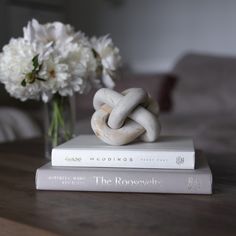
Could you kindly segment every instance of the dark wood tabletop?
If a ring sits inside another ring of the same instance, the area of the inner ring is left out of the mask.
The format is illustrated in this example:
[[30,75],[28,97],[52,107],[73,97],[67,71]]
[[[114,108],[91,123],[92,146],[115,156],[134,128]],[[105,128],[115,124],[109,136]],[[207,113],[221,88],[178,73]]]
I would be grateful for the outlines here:
[[32,139],[23,141],[1,144],[0,149],[0,235],[90,235],[136,235],[192,235],[212,235],[219,236],[236,235],[236,155],[232,153],[224,154],[207,154],[214,177],[214,195],[143,194],[139,193],[109,193],[87,192],[36,191],[34,179],[36,169],[48,161],[44,158],[43,143],[41,139]]

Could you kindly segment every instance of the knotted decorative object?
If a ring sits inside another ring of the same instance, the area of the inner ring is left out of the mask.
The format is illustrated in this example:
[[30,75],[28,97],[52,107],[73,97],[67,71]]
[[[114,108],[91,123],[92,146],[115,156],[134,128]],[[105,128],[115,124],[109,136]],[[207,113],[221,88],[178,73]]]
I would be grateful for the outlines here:
[[131,142],[139,137],[145,142],[152,142],[156,141],[160,134],[160,124],[158,119],[159,111],[158,105],[142,88],[131,88],[124,91],[121,94],[113,90],[105,88],[102,88],[96,92],[93,101],[94,110],[96,110],[91,119],[91,125],[93,130],[97,137],[104,141],[106,143],[112,145],[123,145]]

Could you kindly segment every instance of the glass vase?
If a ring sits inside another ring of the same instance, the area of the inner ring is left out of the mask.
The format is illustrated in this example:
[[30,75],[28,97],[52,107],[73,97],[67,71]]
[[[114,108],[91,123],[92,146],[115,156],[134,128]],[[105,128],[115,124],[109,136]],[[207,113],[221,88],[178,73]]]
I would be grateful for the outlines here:
[[76,119],[75,112],[75,96],[60,96],[59,94],[55,94],[49,102],[44,104],[44,113],[45,135],[45,154],[46,158],[51,159],[51,154],[52,148],[53,148],[69,140],[75,136],[75,123]]

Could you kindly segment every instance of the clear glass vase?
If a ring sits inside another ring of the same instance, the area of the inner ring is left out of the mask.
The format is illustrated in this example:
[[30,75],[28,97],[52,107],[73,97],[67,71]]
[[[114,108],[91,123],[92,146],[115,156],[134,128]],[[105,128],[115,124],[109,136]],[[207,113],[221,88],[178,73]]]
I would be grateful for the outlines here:
[[45,137],[45,154],[46,158],[51,159],[51,154],[52,148],[58,145],[67,141],[75,136],[75,123],[76,119],[75,108],[75,96],[68,96],[64,97],[59,95],[60,94],[55,94],[49,102],[44,104],[44,115]]

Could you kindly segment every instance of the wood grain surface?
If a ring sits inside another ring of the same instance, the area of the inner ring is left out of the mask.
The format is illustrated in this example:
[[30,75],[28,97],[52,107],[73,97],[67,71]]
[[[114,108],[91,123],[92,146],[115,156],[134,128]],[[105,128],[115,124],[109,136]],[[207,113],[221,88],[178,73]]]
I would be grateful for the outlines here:
[[114,236],[123,235],[192,235],[213,235],[218,236],[236,235],[236,155],[232,153],[224,154],[207,154],[214,177],[214,192],[213,196],[193,195],[182,195],[127,193],[106,193],[84,192],[35,191],[34,177],[36,169],[47,161],[43,156],[43,142],[39,139],[34,139],[17,142],[1,144],[0,148],[0,235],[110,235]]

